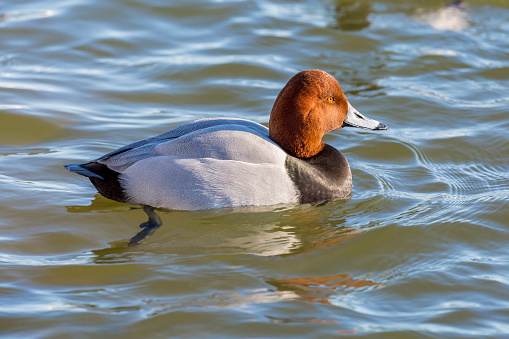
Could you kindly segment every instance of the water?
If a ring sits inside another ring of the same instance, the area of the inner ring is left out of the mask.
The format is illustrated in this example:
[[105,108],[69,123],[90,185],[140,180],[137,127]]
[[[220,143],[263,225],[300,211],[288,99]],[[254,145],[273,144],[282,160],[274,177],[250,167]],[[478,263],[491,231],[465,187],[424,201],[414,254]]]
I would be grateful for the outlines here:
[[[305,337],[368,336],[388,338],[429,337],[509,337],[509,218],[508,209],[509,187],[509,5],[505,0],[469,1],[457,9],[440,0],[420,4],[403,1],[217,1],[99,0],[37,1],[25,0],[1,4],[0,28],[0,333],[2,337],[44,338],[104,336],[109,338],[170,337]],[[95,158],[129,142],[154,135],[195,119],[220,116],[245,118],[267,124],[272,103],[281,87],[295,72],[312,67],[326,70],[337,78],[352,104],[361,112],[390,126],[388,131],[342,130],[328,134],[324,140],[341,150],[351,164],[354,183],[352,197],[319,207],[307,205],[256,209],[250,208],[192,212],[160,212],[164,225],[140,247],[125,247],[146,217],[141,209],[101,198],[86,179],[64,171],[61,164]]]

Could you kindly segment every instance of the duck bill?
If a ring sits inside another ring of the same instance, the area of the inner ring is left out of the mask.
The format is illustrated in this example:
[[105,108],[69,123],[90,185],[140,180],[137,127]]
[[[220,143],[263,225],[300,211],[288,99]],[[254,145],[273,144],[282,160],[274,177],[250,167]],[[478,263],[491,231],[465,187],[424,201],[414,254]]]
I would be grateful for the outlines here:
[[376,120],[372,119],[366,117],[360,113],[348,102],[348,112],[342,127],[356,127],[365,129],[376,130],[387,130],[387,125]]

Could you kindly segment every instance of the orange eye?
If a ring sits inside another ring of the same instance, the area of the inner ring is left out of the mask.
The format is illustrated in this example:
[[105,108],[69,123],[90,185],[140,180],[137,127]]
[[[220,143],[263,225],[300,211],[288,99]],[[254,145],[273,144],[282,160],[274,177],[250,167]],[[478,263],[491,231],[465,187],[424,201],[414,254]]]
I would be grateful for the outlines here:
[[329,102],[334,102],[335,98],[334,100],[334,97],[328,97],[327,100]]

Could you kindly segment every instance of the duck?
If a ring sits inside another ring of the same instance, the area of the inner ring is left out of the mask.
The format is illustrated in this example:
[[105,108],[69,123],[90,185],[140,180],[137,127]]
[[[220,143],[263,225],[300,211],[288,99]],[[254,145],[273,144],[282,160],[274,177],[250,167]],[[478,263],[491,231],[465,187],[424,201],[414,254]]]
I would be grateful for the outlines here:
[[364,116],[350,104],[336,79],[325,71],[314,69],[299,72],[289,79],[278,95],[271,111],[268,126],[240,118],[217,118],[203,119],[184,124],[161,134],[131,143],[93,160],[64,164],[65,169],[88,178],[102,196],[120,202],[143,206],[150,220],[139,227],[153,227],[162,224],[154,209],[181,210],[205,210],[225,207],[262,206],[293,204],[320,203],[348,197],[352,189],[352,175],[347,159],[335,148],[321,140],[325,134],[346,127],[354,127],[372,130],[387,130],[386,124]]

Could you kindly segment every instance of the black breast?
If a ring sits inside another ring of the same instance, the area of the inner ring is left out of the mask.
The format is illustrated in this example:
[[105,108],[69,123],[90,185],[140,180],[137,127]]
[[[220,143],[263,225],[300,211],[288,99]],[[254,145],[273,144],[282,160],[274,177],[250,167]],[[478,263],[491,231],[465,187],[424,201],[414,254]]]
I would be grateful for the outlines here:
[[119,177],[119,173],[115,172],[104,165],[96,162],[90,162],[80,165],[84,168],[104,178],[104,180],[92,177],[88,177],[92,183],[96,188],[100,194],[107,198],[117,201],[122,202],[129,202],[120,183]]
[[336,149],[329,145],[325,144],[323,150],[314,156],[309,158],[301,159],[288,155],[285,164],[287,171],[292,180],[295,184],[299,192],[301,203],[308,203],[333,200],[346,197],[351,193],[352,183],[351,172],[346,158]]

